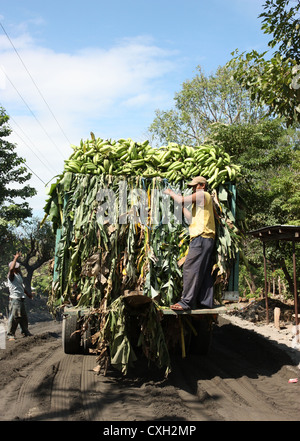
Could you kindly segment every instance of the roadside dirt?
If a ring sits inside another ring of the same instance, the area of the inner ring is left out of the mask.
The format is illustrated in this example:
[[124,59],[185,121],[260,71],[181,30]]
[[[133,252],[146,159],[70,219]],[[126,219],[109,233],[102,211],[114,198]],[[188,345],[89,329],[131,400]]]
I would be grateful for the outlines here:
[[[23,338],[18,333],[16,342],[7,342],[6,349],[0,350],[0,421],[26,420],[43,421],[204,421],[299,421],[300,390],[299,350],[292,347],[293,336],[290,328],[275,329],[270,325],[258,325],[228,313],[219,317],[219,324],[215,326],[211,350],[207,356],[188,356],[184,359],[179,356],[173,358],[173,367],[169,378],[165,379],[156,371],[139,368],[124,378],[117,371],[109,370],[106,376],[96,375],[93,369],[96,364],[94,355],[68,355],[63,353],[61,342],[61,322],[51,320],[49,315],[40,313],[35,316],[29,312],[31,337]],[[299,378],[299,383],[289,383],[291,378]]]

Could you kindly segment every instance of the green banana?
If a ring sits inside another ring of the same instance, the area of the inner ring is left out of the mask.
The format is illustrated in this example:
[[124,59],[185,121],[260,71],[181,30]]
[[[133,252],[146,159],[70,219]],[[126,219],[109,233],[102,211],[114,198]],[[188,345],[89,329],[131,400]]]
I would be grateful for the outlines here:
[[117,141],[96,138],[91,134],[92,139],[85,141],[81,140],[79,146],[72,145],[73,153],[65,162],[64,169],[74,173],[81,173],[104,174],[120,176],[142,176],[152,178],[156,177],[165,178],[171,182],[177,183],[183,179],[188,179],[201,174],[207,178],[211,186],[215,187],[226,181],[235,181],[240,172],[240,168],[232,163],[230,155],[226,152],[222,146],[201,145],[194,147],[170,142],[166,145],[156,149],[151,147],[148,141],[138,143],[129,138],[127,139],[122,138]]

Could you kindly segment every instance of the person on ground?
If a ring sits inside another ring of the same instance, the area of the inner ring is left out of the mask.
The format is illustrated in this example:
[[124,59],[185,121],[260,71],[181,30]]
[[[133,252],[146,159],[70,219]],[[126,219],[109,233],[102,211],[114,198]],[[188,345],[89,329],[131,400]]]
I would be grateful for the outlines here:
[[[213,304],[213,296],[214,292],[213,288],[212,265],[211,259],[214,246],[215,232],[215,222],[213,204],[211,196],[207,191],[207,180],[201,176],[196,177],[187,185],[192,188],[192,194],[187,196],[176,195],[170,188],[164,192],[174,199],[175,202],[182,205],[184,215],[189,224],[189,231],[190,239],[189,250],[184,263],[183,270],[183,290],[181,300],[177,303],[170,306],[171,309],[181,311],[202,308],[212,308]],[[188,204],[192,204],[192,213],[187,208]]]
[[7,334],[9,340],[15,340],[15,333],[19,323],[20,325],[22,334],[26,337],[32,335],[28,329],[28,319],[26,310],[25,305],[25,294],[31,299],[33,298],[32,294],[27,291],[24,287],[23,280],[20,269],[20,264],[16,261],[21,255],[21,253],[17,252],[12,262],[9,263],[9,270],[7,278],[9,291],[9,314]]

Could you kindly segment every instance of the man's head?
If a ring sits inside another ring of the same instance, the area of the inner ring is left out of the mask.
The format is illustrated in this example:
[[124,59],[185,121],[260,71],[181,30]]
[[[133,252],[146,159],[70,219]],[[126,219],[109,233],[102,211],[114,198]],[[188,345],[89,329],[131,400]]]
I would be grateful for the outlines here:
[[206,189],[207,185],[207,181],[205,177],[199,176],[194,178],[193,177],[192,181],[187,184],[188,187],[192,187],[194,189],[192,190],[202,189]]

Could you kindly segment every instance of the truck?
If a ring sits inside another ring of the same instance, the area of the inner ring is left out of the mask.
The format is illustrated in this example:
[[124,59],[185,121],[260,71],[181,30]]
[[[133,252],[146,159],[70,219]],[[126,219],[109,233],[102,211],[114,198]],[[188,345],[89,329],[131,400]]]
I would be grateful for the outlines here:
[[[168,372],[171,367],[171,354],[179,351],[184,358],[188,353],[206,354],[211,344],[213,326],[217,322],[219,314],[226,310],[222,305],[222,296],[231,285],[230,292],[236,292],[238,250],[240,238],[235,222],[236,193],[235,184],[240,170],[221,146],[183,146],[173,143],[153,149],[148,142],[138,143],[128,139],[121,139],[117,141],[98,139],[91,133],[91,138],[73,147],[74,152],[65,162],[64,171],[51,186],[45,209],[45,218],[49,218],[56,233],[56,242],[52,289],[48,302],[53,311],[61,310],[63,315],[62,326],[62,342],[65,353],[96,353],[99,364],[106,371],[109,364],[125,374],[140,356]],[[185,193],[190,179],[199,175],[206,176],[214,202],[217,231],[215,245],[213,271],[215,279],[215,306],[211,309],[199,309],[188,311],[174,311],[169,307],[180,298],[182,287],[182,265],[189,248],[188,227],[180,216],[181,212],[163,193],[169,185],[175,191]]]

